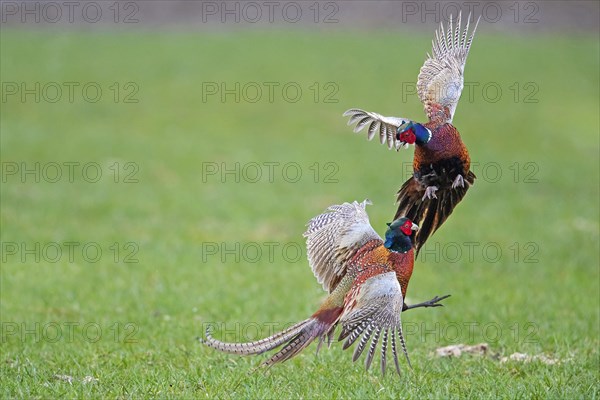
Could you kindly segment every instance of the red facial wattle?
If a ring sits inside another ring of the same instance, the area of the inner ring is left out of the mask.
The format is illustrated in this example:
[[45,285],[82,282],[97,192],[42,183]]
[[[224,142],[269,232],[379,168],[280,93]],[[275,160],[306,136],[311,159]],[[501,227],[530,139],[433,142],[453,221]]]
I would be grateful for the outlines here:
[[416,136],[412,128],[400,133],[399,138],[400,141],[410,144],[414,144],[416,140]]
[[401,226],[401,230],[405,235],[410,236],[412,233],[412,223],[409,221],[407,221]]

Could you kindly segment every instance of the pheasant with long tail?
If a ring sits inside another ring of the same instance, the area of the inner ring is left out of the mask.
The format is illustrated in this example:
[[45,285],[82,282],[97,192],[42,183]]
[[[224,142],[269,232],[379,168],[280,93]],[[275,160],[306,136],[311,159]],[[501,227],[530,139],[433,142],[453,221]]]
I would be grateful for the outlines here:
[[418,95],[429,121],[423,124],[404,118],[388,117],[359,109],[351,109],[345,112],[343,116],[350,116],[348,125],[356,124],[353,132],[359,132],[368,125],[367,134],[369,141],[378,133],[381,143],[398,150],[411,144],[415,145],[413,164],[413,176],[404,183],[397,194],[398,207],[394,219],[404,215],[418,224],[420,228],[415,237],[415,247],[417,254],[427,240],[446,220],[474,182],[476,177],[470,169],[470,157],[457,129],[451,124],[464,84],[463,74],[467,58],[479,19],[469,37],[469,24],[470,14],[464,29],[459,15],[455,29],[451,16],[446,31],[442,23],[432,43],[432,54],[428,56],[419,73],[416,87]]
[[320,347],[325,340],[330,345],[337,325],[342,325],[339,340],[344,340],[343,350],[358,342],[353,355],[354,362],[368,346],[365,364],[369,369],[379,342],[381,341],[381,371],[385,374],[387,349],[390,342],[396,371],[400,373],[397,351],[397,339],[410,365],[402,331],[401,312],[412,308],[442,306],[439,302],[449,296],[436,297],[428,302],[407,306],[404,301],[414,262],[412,238],[417,227],[410,219],[402,217],[389,224],[383,240],[372,228],[365,207],[370,202],[366,200],[361,203],[355,202],[331,206],[322,214],[310,220],[306,233],[308,258],[313,272],[318,281],[329,294],[318,309],[311,317],[267,338],[248,343],[229,343],[220,341],[212,337],[209,328],[206,333],[206,339],[200,340],[206,345],[223,352],[241,355],[260,354],[284,346],[262,364],[268,366],[290,359],[318,338]]

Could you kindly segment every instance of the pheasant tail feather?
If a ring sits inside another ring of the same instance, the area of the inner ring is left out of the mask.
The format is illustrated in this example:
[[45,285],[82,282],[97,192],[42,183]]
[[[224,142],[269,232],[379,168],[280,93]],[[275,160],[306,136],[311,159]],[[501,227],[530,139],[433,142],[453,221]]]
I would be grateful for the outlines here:
[[244,343],[233,343],[223,342],[213,338],[208,327],[206,331],[206,339],[200,339],[201,342],[210,347],[225,353],[244,355],[253,355],[260,354],[273,349],[288,341],[292,338],[306,325],[311,321],[311,319],[307,319],[269,337],[257,341]]
[[456,206],[464,197],[469,187],[473,184],[476,177],[470,170],[465,178],[465,185],[462,187],[457,187],[453,189],[441,190],[436,193],[437,198],[427,198],[423,199],[424,190],[415,178],[410,177],[402,186],[397,195],[398,208],[394,218],[404,217],[408,218],[417,224],[419,228],[415,235],[414,244],[417,258],[420,250],[428,239],[447,219],[451,214]]
[[343,308],[341,307],[334,307],[336,308],[321,310],[317,311],[297,333],[289,340],[285,346],[270,358],[263,363],[264,366],[270,366],[277,363],[286,361],[296,355],[318,338],[320,339],[318,350],[323,340],[327,339],[329,341]]
[[200,339],[201,342],[210,347],[222,352],[241,355],[252,355],[261,354],[283,345],[281,349],[269,359],[262,364],[268,366],[290,359],[313,342],[317,338],[323,340],[326,336],[330,336],[341,313],[342,307],[336,308],[317,312],[313,316],[269,337],[257,341],[244,343],[230,343],[220,341],[212,337],[209,328],[206,332],[206,339]]

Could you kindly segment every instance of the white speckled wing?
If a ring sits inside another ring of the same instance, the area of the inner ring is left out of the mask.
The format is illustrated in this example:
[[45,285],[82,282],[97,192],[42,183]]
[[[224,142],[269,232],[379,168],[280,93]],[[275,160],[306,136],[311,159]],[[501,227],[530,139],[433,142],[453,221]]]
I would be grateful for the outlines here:
[[402,330],[401,317],[404,301],[400,285],[394,272],[388,272],[368,278],[354,293],[355,298],[348,302],[352,306],[349,310],[345,310],[340,320],[342,330],[339,340],[346,340],[342,348],[346,349],[351,346],[354,342],[358,341],[353,356],[353,362],[358,359],[371,340],[365,360],[366,369],[370,368],[380,337],[381,339],[381,365],[382,373],[385,373],[386,363],[386,354],[388,343],[388,337],[391,337],[392,351],[397,372],[400,374],[396,345],[396,336],[398,336],[409,366],[410,362],[406,348]]
[[432,55],[429,55],[419,72],[417,83],[417,92],[427,114],[431,119],[431,105],[437,104],[443,107],[448,107],[450,111],[450,118],[447,122],[451,122],[463,89],[464,83],[463,75],[467,58],[479,20],[468,38],[470,14],[463,30],[461,14],[459,14],[457,23],[454,29],[451,15],[446,31],[442,22],[435,34],[435,38],[432,42]]
[[380,143],[387,145],[389,149],[396,149],[405,148],[404,143],[396,139],[397,128],[412,121],[407,119],[396,117],[387,117],[380,114],[359,109],[349,109],[342,116],[349,116],[348,126],[356,123],[354,130],[357,134],[368,124],[367,136],[368,140],[372,140],[377,133],[380,139]]
[[380,236],[375,232],[370,223],[365,206],[371,202],[366,200],[360,203],[354,202],[331,206],[323,213],[310,220],[306,231],[304,235],[307,239],[307,249],[308,259],[315,277],[325,290],[331,292],[342,277],[346,274],[347,262],[361,246],[372,240],[378,240],[383,242]]

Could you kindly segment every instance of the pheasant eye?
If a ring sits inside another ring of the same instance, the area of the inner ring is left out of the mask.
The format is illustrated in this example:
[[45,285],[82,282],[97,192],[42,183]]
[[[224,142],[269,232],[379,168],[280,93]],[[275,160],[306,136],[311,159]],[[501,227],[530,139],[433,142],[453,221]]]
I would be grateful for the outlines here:
[[412,232],[412,222],[408,220],[402,224],[402,225],[400,229],[405,235],[410,236]]

